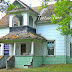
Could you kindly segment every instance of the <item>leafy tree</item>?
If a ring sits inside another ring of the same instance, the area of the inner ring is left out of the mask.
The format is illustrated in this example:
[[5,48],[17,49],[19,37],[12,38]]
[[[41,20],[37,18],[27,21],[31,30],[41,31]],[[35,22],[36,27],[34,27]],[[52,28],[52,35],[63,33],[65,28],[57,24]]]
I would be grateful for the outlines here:
[[2,0],[0,2],[0,12],[2,12],[2,13],[6,11],[6,10],[10,4],[9,1],[5,2],[6,1]]
[[[70,21],[72,18],[71,14],[72,12],[72,7],[71,9],[72,5],[72,1],[71,3],[70,0],[60,0],[62,1],[57,1],[55,5],[54,4],[55,7],[53,11],[55,14],[55,16],[53,13],[51,20],[52,23],[57,24],[60,26],[56,29],[60,31],[62,35],[70,35],[70,33],[72,37],[72,28],[70,28]],[[61,18],[61,19],[60,20],[60,18]]]
[[[54,5],[55,7],[53,11],[55,14],[54,13],[51,17],[51,22],[55,24],[58,24],[59,25],[57,29],[59,31],[61,31],[59,32],[63,35],[71,35],[72,37],[72,28],[70,28],[70,21],[72,18],[71,14],[72,12],[72,7],[71,9],[72,5],[72,2],[69,0],[56,0],[56,3]],[[46,7],[48,0],[43,0],[42,4],[42,8],[45,7]]]
[[0,0],[0,12],[2,12],[2,13],[6,11],[9,11],[15,8],[15,7],[12,3],[11,5],[9,0],[8,1],[2,0]]

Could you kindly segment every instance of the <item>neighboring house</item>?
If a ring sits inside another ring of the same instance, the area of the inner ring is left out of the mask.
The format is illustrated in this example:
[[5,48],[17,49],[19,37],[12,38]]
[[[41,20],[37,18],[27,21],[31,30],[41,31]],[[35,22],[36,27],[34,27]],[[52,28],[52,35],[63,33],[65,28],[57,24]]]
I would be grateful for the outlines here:
[[[0,21],[0,38],[5,35],[9,33],[9,15],[5,15]],[[9,48],[8,44],[6,44],[0,43],[0,57],[2,57],[4,55],[8,55],[9,53]]]
[[[71,37],[69,36],[64,36],[60,35],[60,32],[55,29],[59,26],[56,24],[52,24],[50,21],[52,13],[53,14],[52,10],[53,12],[54,7],[53,5],[49,5],[48,8],[46,8],[41,11],[38,10],[38,7],[31,8],[24,3],[19,0],[15,0],[15,2],[13,3],[16,7],[15,9],[7,12],[8,14],[4,17],[3,17],[1,21],[3,20],[6,22],[4,23],[4,24],[8,26],[8,24],[9,24],[9,28],[5,26],[5,29],[3,26],[0,30],[2,31],[0,33],[3,34],[1,33],[6,32],[2,35],[6,34],[8,34],[0,38],[0,43],[9,44],[9,56],[10,56],[7,60],[7,64],[6,66],[7,68],[10,67],[22,68],[37,67],[42,65],[43,64],[61,64],[72,63],[72,44]],[[7,22],[4,20],[8,19],[8,18],[5,17],[9,17],[9,20],[9,22]],[[2,48],[2,51],[4,51],[4,48]],[[2,26],[4,25],[0,23]],[[72,22],[71,23],[72,25]],[[3,56],[3,53],[2,54]]]

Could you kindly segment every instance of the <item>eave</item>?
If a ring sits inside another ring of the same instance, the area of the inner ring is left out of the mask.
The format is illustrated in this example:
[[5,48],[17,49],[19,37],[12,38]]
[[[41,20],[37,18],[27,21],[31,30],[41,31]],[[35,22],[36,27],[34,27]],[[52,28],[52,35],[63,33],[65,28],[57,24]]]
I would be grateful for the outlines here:
[[27,39],[29,38],[25,39],[13,39],[7,40],[9,39],[5,40],[0,40],[0,43],[8,43],[21,42],[27,42],[30,41],[39,42],[43,43],[41,42],[46,42],[46,40],[34,39],[30,38],[32,39]]

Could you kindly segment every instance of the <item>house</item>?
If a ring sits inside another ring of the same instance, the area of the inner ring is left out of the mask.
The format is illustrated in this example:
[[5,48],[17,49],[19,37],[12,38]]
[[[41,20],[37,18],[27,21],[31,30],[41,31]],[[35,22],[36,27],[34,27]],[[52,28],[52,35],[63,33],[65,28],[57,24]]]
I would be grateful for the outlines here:
[[[52,24],[50,21],[52,13],[53,14],[52,10],[53,12],[54,7],[53,5],[49,5],[48,8],[46,8],[40,11],[38,11],[38,7],[36,7],[32,8],[26,5],[26,4],[19,0],[15,0],[13,4],[17,7],[16,8],[10,11],[8,11],[6,16],[2,18],[3,19],[0,21],[1,23],[1,21],[4,23],[0,25],[4,26],[2,25],[5,24],[3,25],[5,26],[0,28],[1,31],[0,32],[2,34],[1,32],[5,32],[4,35],[5,34],[4,36],[0,38],[1,48],[1,50],[2,54],[0,55],[4,55],[4,44],[7,45],[6,48],[9,48],[9,57],[7,58],[6,65],[7,68],[11,67],[20,68],[29,68],[41,66],[43,64],[63,64],[72,63],[72,41],[71,36],[64,36],[60,35],[60,32],[55,29],[59,26],[56,24]],[[5,20],[7,19],[7,23]],[[9,22],[8,20],[9,17]],[[9,23],[9,28],[8,26]],[[3,20],[5,21],[3,22],[4,21],[2,21]],[[72,25],[72,22],[71,23]]]

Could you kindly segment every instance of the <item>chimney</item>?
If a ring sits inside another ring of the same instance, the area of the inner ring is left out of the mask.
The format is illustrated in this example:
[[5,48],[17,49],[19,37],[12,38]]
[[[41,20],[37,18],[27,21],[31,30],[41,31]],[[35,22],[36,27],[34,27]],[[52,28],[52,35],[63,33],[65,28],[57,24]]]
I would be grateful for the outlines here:
[[29,4],[30,9],[31,8],[31,4]]

